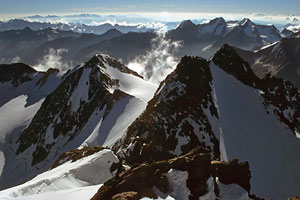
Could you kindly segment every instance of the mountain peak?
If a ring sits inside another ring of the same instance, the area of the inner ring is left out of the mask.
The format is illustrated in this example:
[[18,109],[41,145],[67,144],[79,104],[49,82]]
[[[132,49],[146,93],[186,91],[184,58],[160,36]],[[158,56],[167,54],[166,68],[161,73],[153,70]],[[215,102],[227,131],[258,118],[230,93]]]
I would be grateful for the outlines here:
[[222,24],[226,23],[223,17],[218,17],[212,20],[210,20],[208,24]]
[[48,33],[51,33],[57,30],[58,29],[56,29],[52,27],[47,27],[49,28],[45,28],[44,31]]
[[[209,62],[202,58],[194,56],[184,56],[181,60],[176,69],[170,74],[166,78],[160,85],[153,99],[149,102],[147,107],[143,114],[129,127],[123,143],[117,144],[114,147],[115,150],[122,148],[126,151],[125,159],[130,165],[134,161],[142,162],[151,160],[158,161],[156,160],[167,159],[185,153],[197,146],[201,146],[206,152],[210,152],[213,158],[218,159],[220,154],[219,149],[219,142],[213,134],[212,128],[208,126],[208,120],[205,114],[206,110],[214,116],[218,117],[217,110],[213,103],[213,99],[211,95],[212,90],[211,85],[212,78],[209,66]],[[133,148],[126,148],[131,144],[135,144]],[[191,127],[208,127],[207,129],[195,128]],[[203,138],[211,138],[207,140],[203,140]]]
[[104,54],[98,53],[100,54],[95,54],[86,64],[85,66],[88,68],[99,67],[106,69],[107,64],[108,65],[124,73],[131,74],[138,77],[143,79],[143,77],[136,72],[130,69],[121,63],[117,60],[113,58],[106,54]]
[[217,53],[213,56],[212,61],[226,72],[233,75],[234,76],[243,83],[253,87],[259,82],[257,77],[256,76],[253,72],[248,63],[243,60],[234,49],[234,48],[228,45],[229,44],[224,44]]
[[185,20],[183,21],[182,21],[180,25],[179,24],[178,28],[183,29],[191,28],[192,26],[192,28],[197,26],[190,20]]
[[103,34],[103,35],[108,34],[116,34],[120,35],[123,33],[121,32],[115,28],[111,28],[113,29],[109,29],[108,31]]
[[26,32],[33,32],[33,30],[29,27],[27,26],[21,31]]
[[21,63],[15,63],[13,64],[4,64],[0,65],[0,83],[12,81],[12,84],[16,87],[20,84],[27,81],[31,80],[31,78],[27,75],[37,72],[36,70],[29,66],[25,64]]
[[104,68],[105,68],[104,62],[105,64],[104,56],[106,55],[102,54],[104,55],[100,54],[96,54],[86,63],[86,67],[93,67],[98,65]]
[[207,65],[208,63],[206,60],[200,57],[194,56],[183,56],[175,71],[177,72],[175,73],[187,75],[189,76],[193,74],[192,72],[194,72],[198,70],[202,67]]
[[243,20],[239,21],[239,25],[244,26],[250,24],[255,24],[248,18],[244,18]]

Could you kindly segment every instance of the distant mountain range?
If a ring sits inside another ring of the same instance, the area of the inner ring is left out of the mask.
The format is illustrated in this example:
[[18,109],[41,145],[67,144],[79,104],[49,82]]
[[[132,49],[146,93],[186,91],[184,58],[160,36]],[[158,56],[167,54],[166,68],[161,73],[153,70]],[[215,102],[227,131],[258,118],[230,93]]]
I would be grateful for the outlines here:
[[[155,31],[146,29],[133,30],[131,26],[125,26],[121,29],[120,26],[103,25],[107,30],[104,34],[80,33],[75,29],[66,28],[67,24],[56,24],[36,22],[30,22],[23,20],[12,20],[4,23],[0,23],[0,29],[9,29],[30,26],[20,30],[12,30],[0,32],[0,63],[4,63],[23,62],[33,66],[40,66],[46,62],[51,63],[52,53],[60,52],[58,56],[61,62],[69,63],[67,65],[80,64],[97,53],[103,53],[108,54],[126,64],[139,56],[146,55],[149,50],[156,48],[153,44],[153,39],[158,37]],[[240,21],[226,21],[222,18],[218,18],[197,25],[189,20],[183,21],[176,29],[166,32],[163,40],[178,41],[182,41],[182,45],[174,55],[177,58],[187,55],[194,55],[209,58],[225,43],[229,44],[243,51],[253,52],[256,55],[265,54],[260,52],[265,52],[268,50],[259,50],[280,41],[288,41],[294,48],[287,50],[293,52],[281,56],[281,62],[275,63],[280,66],[271,66],[274,68],[283,68],[282,60],[286,60],[285,68],[290,70],[294,72],[297,68],[297,58],[289,55],[297,53],[297,39],[291,38],[299,38],[300,32],[293,32],[289,27],[280,32],[274,25],[259,25],[246,18]],[[245,57],[250,63],[256,73],[261,76],[272,70],[265,67],[259,67],[259,61],[254,65],[255,60]],[[285,72],[278,76],[292,81],[299,88],[297,77],[293,78]],[[263,66],[268,66],[272,59],[267,60]],[[127,32],[131,30],[140,32]],[[276,75],[273,69],[272,75]],[[262,75],[259,71],[265,71]]]
[[0,22],[0,31],[15,30],[19,30],[28,27],[33,30],[37,31],[38,30],[45,29],[49,28],[58,29],[62,31],[72,31],[80,33],[87,33],[102,34],[106,32],[111,29],[116,29],[121,32],[123,33],[132,32],[144,32],[152,29],[150,29],[142,25],[117,25],[119,24],[112,25],[109,23],[104,23],[100,25],[96,25],[76,24],[55,23],[45,22],[33,22],[25,20],[19,19],[15,19],[5,22]]
[[41,58],[36,55],[30,53],[41,45],[49,41],[54,40],[59,38],[72,37],[79,37],[81,34],[71,31],[62,31],[51,28],[35,31],[31,30],[31,29],[27,27],[21,30],[13,30],[0,32],[0,63],[7,63],[14,62],[13,60],[17,58],[16,62],[21,61],[26,62],[32,64],[36,64],[29,61],[37,60]]

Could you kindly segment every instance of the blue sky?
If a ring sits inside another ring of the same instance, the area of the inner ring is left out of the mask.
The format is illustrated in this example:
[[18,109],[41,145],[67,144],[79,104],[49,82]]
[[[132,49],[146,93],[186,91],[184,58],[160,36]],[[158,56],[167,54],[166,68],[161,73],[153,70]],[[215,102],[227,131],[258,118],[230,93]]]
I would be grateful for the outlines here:
[[212,0],[208,1],[200,0],[154,0],[150,1],[142,0],[112,0],[108,1],[100,0],[49,0],[50,1],[42,0],[0,0],[0,12],[2,16],[6,14],[6,16],[19,14],[20,15],[47,14],[58,14],[81,13],[120,13],[155,12],[182,12],[187,13],[191,12],[196,13],[196,12],[223,13],[247,13],[252,12],[274,14],[299,14],[300,10],[300,0],[253,0],[249,1],[243,0]]

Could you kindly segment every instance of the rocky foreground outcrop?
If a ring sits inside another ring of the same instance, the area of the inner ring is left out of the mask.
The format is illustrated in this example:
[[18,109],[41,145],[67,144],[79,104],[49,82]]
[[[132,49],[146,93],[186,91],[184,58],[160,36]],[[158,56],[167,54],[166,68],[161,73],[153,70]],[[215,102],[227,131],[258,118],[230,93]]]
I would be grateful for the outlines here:
[[211,156],[207,153],[202,153],[205,151],[202,148],[198,147],[186,154],[172,159],[148,163],[144,163],[134,168],[132,168],[118,174],[113,178],[107,181],[92,198],[92,200],[117,199],[139,199],[143,197],[157,198],[157,194],[153,190],[153,188],[157,188],[163,193],[169,193],[172,189],[170,186],[169,181],[166,175],[171,169],[188,172],[188,177],[186,181],[187,188],[190,190],[190,194],[189,199],[197,199],[208,192],[208,188],[207,181],[210,177],[214,177],[215,187],[215,194],[218,195],[218,187],[215,180],[217,180],[224,184],[230,184],[234,183],[239,185],[249,193],[250,189],[250,181],[251,175],[249,170],[249,166],[247,162],[239,163],[238,160],[233,160],[226,163],[219,161],[211,161]]
[[89,156],[100,151],[104,149],[108,149],[108,148],[100,146],[93,146],[89,147],[87,146],[80,149],[74,149],[70,151],[64,152],[66,153],[61,154],[57,161],[52,165],[51,169],[55,168],[61,165],[66,162],[72,160],[70,161],[74,162],[85,157]]

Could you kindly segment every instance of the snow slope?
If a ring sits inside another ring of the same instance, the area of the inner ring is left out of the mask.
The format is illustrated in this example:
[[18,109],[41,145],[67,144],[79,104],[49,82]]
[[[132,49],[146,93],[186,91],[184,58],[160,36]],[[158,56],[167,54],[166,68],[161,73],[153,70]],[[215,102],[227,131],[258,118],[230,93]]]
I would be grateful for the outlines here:
[[95,145],[112,146],[118,139],[122,137],[125,132],[130,124],[137,118],[146,107],[147,104],[139,99],[134,97],[125,97],[115,104],[113,108],[105,119],[102,122],[103,116],[103,112],[100,112],[100,114],[94,114],[90,117],[89,122],[86,126],[86,129],[92,125],[90,123],[98,123],[93,125],[95,128],[83,144],[84,145],[94,146]]
[[61,200],[81,200],[85,199],[87,200],[92,198],[93,196],[101,186],[101,184],[99,185],[90,186],[74,188],[65,190],[61,190],[52,192],[43,193],[35,195],[25,196],[14,198],[12,199],[17,200],[54,200],[52,199]]
[[69,161],[55,168],[41,174],[29,181],[23,184],[0,192],[0,199],[49,199],[74,199],[87,198],[94,196],[93,195],[105,181],[113,177],[110,171],[110,166],[114,163],[120,162],[111,150],[105,149],[104,150],[83,158],[74,162]]
[[117,69],[109,65],[109,63],[107,59],[109,59],[109,55],[101,54],[102,58],[104,58],[104,62],[105,68],[102,67],[103,72],[109,74],[109,75],[112,79],[116,79],[120,81],[120,84],[119,89],[124,92],[131,95],[141,99],[147,102],[151,100],[158,86],[154,84],[149,81],[146,81],[139,77],[129,73],[124,73]]
[[9,82],[7,82],[0,84],[0,122],[1,126],[0,133],[0,188],[4,185],[10,184],[14,181],[11,176],[7,171],[10,171],[14,165],[15,147],[14,143],[18,134],[29,124],[37,111],[40,107],[45,98],[45,96],[54,90],[56,86],[60,83],[62,74],[56,73],[51,74],[43,85],[37,84],[39,80],[43,77],[43,73],[36,73],[29,76],[33,79],[15,87]]
[[299,186],[298,182],[300,178],[300,159],[299,155],[300,149],[300,142],[288,128],[284,123],[279,122],[275,115],[271,113],[268,115],[263,105],[263,98],[258,90],[245,85],[226,73],[211,62],[210,66],[213,78],[213,83],[218,111],[220,118],[219,129],[221,130],[218,134],[222,133],[223,138],[219,135],[220,145],[224,150],[220,152],[227,155],[220,156],[230,159],[238,158],[242,161],[248,161],[250,166],[251,174],[251,193],[260,197],[278,199],[286,199],[292,196],[299,195]]

